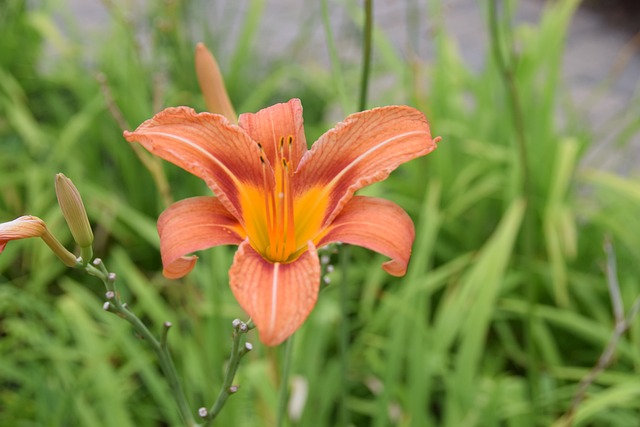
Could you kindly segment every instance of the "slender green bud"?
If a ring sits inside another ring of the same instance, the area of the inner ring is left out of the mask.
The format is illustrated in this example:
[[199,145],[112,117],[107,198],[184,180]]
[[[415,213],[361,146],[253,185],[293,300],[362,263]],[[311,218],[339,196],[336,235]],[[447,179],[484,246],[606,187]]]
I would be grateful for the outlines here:
[[55,184],[57,198],[64,217],[75,241],[83,251],[83,258],[85,262],[91,261],[85,258],[85,250],[91,247],[94,239],[93,233],[79,192],[70,179],[61,173],[56,175]]

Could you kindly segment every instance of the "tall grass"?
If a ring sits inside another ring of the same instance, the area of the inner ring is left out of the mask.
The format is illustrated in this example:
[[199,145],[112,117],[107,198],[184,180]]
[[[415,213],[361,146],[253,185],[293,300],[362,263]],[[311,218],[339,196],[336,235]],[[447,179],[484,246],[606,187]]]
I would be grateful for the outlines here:
[[[433,62],[408,62],[391,44],[382,28],[374,28],[374,77],[392,74],[397,84],[393,94],[369,88],[373,104],[401,101],[422,108],[442,142],[433,154],[404,166],[383,183],[367,190],[400,203],[415,220],[417,232],[409,273],[402,279],[389,278],[379,267],[382,258],[353,247],[347,271],[330,252],[334,268],[313,312],[293,341],[288,384],[283,384],[284,347],[272,349],[259,345],[244,359],[235,382],[241,386],[221,414],[217,425],[268,426],[276,423],[279,390],[288,386],[292,401],[307,394],[300,412],[291,411],[283,425],[298,426],[400,426],[548,426],[568,411],[580,382],[597,362],[615,329],[601,244],[607,235],[616,249],[619,285],[626,312],[640,292],[640,180],[579,167],[593,141],[587,126],[564,109],[561,63],[567,29],[578,1],[550,2],[536,26],[513,26],[514,1],[492,16],[491,2],[481,2],[493,48],[487,50],[484,70],[472,73],[442,22],[442,1],[431,1],[428,5],[435,49]],[[184,104],[204,110],[193,70],[193,34],[203,34],[214,51],[225,43],[225,29],[211,29],[198,15],[199,2],[155,2],[141,15],[133,15],[121,2],[105,2],[112,23],[104,38],[110,42],[88,49],[73,31],[61,32],[52,12],[62,5],[55,0],[27,7],[24,0],[9,0],[0,10],[0,222],[28,213],[42,217],[69,248],[72,241],[54,199],[53,176],[61,171],[74,180],[87,204],[96,235],[95,252],[118,274],[123,300],[159,332],[165,320],[175,324],[168,341],[194,412],[216,399],[230,348],[231,319],[244,316],[229,291],[227,274],[233,250],[223,247],[204,252],[195,271],[180,284],[162,279],[155,219],[170,200],[208,192],[197,179],[135,151],[121,137],[121,127],[134,127],[164,106]],[[39,241],[12,241],[0,258],[0,425],[52,425],[121,426],[180,425],[180,418],[150,351],[122,320],[102,310],[104,291],[99,282],[64,269]],[[323,71],[312,65],[287,63],[285,58],[260,58],[256,33],[267,2],[250,0],[237,43],[222,65],[237,110],[248,112],[295,95],[302,98],[309,141],[331,126],[327,112],[339,104],[346,110],[357,103],[360,68],[337,63]],[[640,415],[640,329],[637,319],[619,341],[613,363],[590,385],[573,418],[575,425],[633,426]],[[362,12],[350,4],[326,3],[349,14],[356,26],[362,25]],[[629,118],[619,137],[623,143],[640,125],[639,118]],[[340,351],[341,324],[348,316],[346,366]],[[149,30],[141,44],[137,27]],[[51,46],[51,34],[61,37]]]

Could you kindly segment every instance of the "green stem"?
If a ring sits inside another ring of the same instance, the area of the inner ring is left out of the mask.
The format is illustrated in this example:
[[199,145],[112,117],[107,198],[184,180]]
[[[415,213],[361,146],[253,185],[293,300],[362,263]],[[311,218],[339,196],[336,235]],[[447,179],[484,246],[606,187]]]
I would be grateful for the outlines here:
[[364,0],[365,19],[363,33],[363,54],[362,69],[359,104],[359,111],[362,111],[366,109],[367,102],[368,86],[370,74],[371,53],[373,21],[373,0]]
[[350,327],[349,323],[348,284],[348,270],[350,255],[350,247],[342,245],[340,255],[340,264],[342,279],[340,285],[340,302],[342,317],[340,331],[340,363],[342,382],[342,386],[340,392],[339,425],[344,427],[348,426],[350,422],[348,408],[347,409],[348,386],[349,356],[349,337]]
[[291,335],[286,342],[283,367],[280,384],[280,387],[278,399],[278,405],[276,417],[276,427],[281,427],[284,420],[289,393],[288,395],[288,387],[290,371],[291,371],[294,335]]
[[333,80],[340,103],[344,113],[351,111],[346,93],[344,81],[335,43],[333,36],[328,9],[328,0],[322,0],[321,4],[322,14],[322,20],[325,32],[328,51],[329,53],[332,71]]
[[204,408],[200,409],[201,416],[205,421],[205,425],[215,419],[224,406],[229,396],[235,393],[238,388],[232,384],[242,357],[252,349],[251,343],[245,343],[242,346],[242,336],[255,327],[252,322],[245,323],[237,319],[233,321],[234,331],[232,337],[232,343],[231,356],[227,366],[221,389],[215,402],[208,411]]
[[[101,260],[96,259],[93,264],[87,264],[85,269],[88,273],[101,279],[107,289],[107,296],[108,300],[104,308],[117,314],[132,325],[136,333],[140,335],[151,348],[157,356],[161,369],[167,381],[172,394],[180,412],[184,425],[190,427],[198,426],[193,417],[185,395],[183,391],[172,359],[167,346],[161,344],[140,319],[122,303],[116,290],[115,285],[116,277],[114,273],[109,273]],[[166,342],[166,333],[168,329],[165,323],[165,329],[163,338],[163,342]]]

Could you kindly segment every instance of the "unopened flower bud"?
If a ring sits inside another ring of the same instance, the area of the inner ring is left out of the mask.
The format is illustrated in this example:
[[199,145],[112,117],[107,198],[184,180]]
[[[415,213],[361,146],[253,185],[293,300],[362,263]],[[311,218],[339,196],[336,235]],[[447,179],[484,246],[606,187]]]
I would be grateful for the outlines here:
[[72,181],[64,175],[60,173],[56,175],[55,183],[56,193],[60,207],[74,239],[81,249],[90,248],[93,242],[94,237],[81,196]]
[[214,57],[202,42],[197,44],[195,55],[195,63],[197,78],[209,112],[225,116],[232,123],[237,123],[237,116],[228,96],[220,70]]

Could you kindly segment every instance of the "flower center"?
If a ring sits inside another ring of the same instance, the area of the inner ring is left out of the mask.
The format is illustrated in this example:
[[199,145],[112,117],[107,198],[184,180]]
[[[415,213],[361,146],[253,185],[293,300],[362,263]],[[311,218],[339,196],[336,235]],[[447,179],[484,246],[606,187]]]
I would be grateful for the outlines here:
[[267,260],[274,263],[278,262],[283,263],[295,261],[307,249],[309,240],[316,244],[322,236],[322,223],[328,200],[325,188],[317,186],[307,188],[300,194],[294,193],[292,180],[296,179],[294,160],[292,154],[293,136],[278,138],[275,152],[272,157],[267,155],[262,145],[258,143],[262,170],[262,186],[244,186],[241,192],[242,222],[252,247]]
[[[283,136],[279,140],[275,155],[274,164],[270,165],[266,159],[262,146],[258,144],[261,150],[261,162],[263,170],[263,183],[262,194],[264,201],[264,228],[266,228],[266,240],[257,245],[256,249],[266,258],[274,262],[283,262],[290,261],[293,254],[297,251],[295,222],[294,221],[294,203],[291,182],[294,169],[293,163],[290,159],[293,137],[289,136],[286,140]],[[273,180],[268,179],[270,175],[268,168],[271,168]]]

